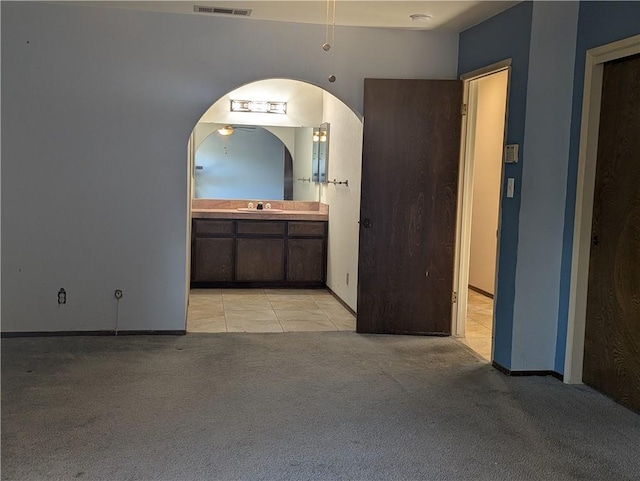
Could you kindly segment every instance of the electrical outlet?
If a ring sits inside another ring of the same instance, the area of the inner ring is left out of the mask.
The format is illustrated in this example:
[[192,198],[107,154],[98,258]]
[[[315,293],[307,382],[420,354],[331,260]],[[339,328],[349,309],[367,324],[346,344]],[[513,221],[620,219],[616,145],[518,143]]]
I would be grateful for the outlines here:
[[66,296],[66,292],[64,288],[60,288],[57,295],[58,297],[58,303],[59,305],[64,304],[66,304],[67,300]]

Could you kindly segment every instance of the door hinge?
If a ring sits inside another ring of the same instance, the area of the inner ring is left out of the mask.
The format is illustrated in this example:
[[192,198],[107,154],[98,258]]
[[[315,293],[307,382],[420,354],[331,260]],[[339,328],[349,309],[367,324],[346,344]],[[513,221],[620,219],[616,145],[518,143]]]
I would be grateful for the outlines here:
[[461,113],[462,115],[466,115],[467,113],[467,104],[463,103],[461,107]]
[[452,295],[452,304],[458,303],[457,302],[457,292],[453,292]]

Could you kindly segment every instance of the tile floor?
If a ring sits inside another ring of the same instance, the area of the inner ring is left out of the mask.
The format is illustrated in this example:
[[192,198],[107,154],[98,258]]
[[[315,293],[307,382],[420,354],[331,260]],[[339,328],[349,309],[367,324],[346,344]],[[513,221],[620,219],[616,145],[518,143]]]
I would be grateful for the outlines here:
[[466,335],[464,338],[459,338],[459,341],[468,346],[489,362],[491,359],[492,334],[493,324],[493,299],[490,298],[470,289],[469,288],[468,295]]
[[[220,332],[289,332],[312,331],[355,331],[356,323],[355,317],[336,300],[327,290],[321,289],[192,289],[190,292],[187,325],[187,332],[215,333]],[[493,300],[469,289],[467,316],[466,337],[458,339],[488,361],[491,360]]]
[[316,331],[354,331],[356,324],[355,318],[334,296],[324,289],[191,289],[190,294],[187,321],[187,331],[204,333],[223,332],[283,332]]

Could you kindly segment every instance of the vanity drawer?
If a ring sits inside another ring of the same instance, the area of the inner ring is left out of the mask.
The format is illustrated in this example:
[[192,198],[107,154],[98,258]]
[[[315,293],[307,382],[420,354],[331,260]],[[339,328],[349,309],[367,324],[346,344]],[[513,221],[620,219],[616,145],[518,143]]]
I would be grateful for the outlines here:
[[265,235],[284,236],[285,230],[285,222],[279,221],[238,221],[237,226],[237,235]]
[[201,219],[193,219],[193,228],[194,236],[207,235],[233,235],[233,221]]
[[288,224],[288,236],[304,236],[323,237],[325,234],[326,226],[326,222],[316,222],[312,221],[304,222],[296,222],[290,221]]

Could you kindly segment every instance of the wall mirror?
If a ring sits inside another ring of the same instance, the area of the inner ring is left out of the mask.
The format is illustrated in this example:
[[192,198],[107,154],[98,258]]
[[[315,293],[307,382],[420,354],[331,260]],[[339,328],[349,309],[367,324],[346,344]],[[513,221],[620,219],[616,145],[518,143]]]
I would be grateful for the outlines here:
[[213,124],[199,124],[194,132],[196,145],[194,161],[194,198],[319,201],[319,185],[312,182],[312,139],[314,129],[301,127],[296,128],[286,127],[273,128],[256,125],[234,125],[232,134],[222,135],[217,129],[226,127]]
[[326,183],[327,179],[329,147],[329,123],[324,123],[314,130],[312,139],[313,141],[312,176],[313,182],[320,183]]

